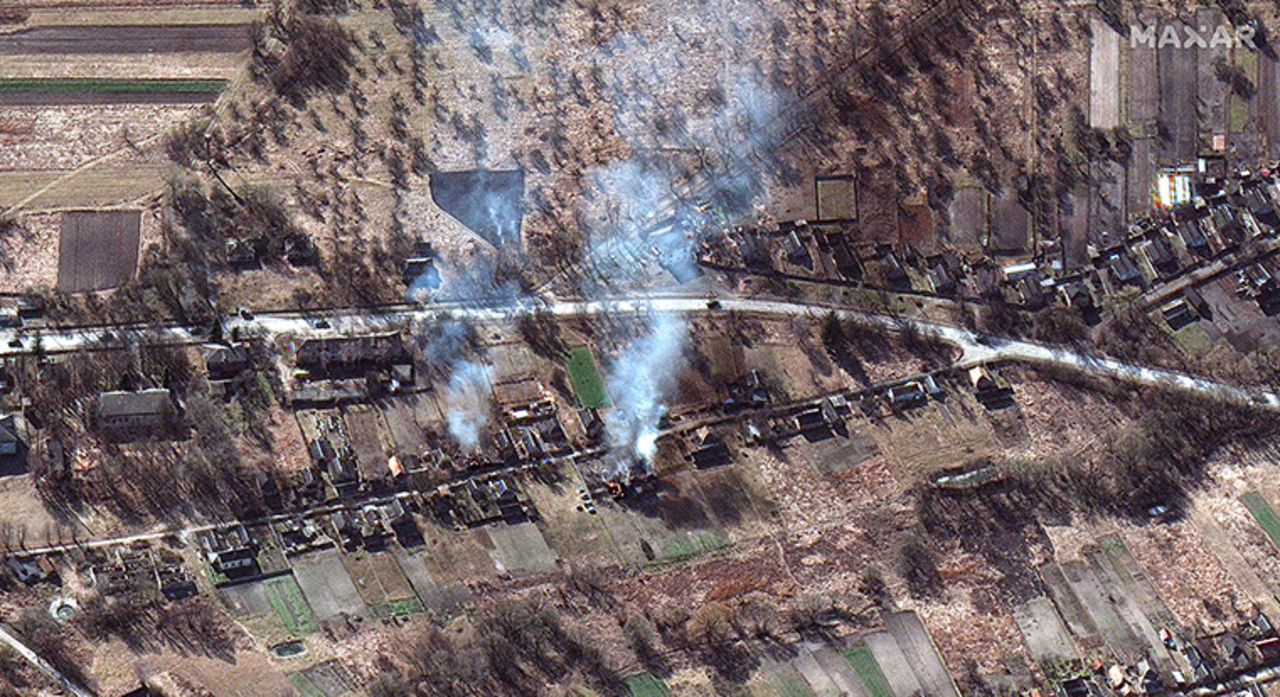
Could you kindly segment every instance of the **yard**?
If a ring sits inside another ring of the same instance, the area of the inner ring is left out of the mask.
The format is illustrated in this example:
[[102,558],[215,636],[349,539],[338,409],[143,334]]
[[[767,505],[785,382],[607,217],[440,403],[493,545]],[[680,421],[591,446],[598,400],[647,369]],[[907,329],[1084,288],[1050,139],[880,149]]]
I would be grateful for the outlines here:
[[609,403],[603,379],[598,369],[589,346],[580,346],[570,351],[566,366],[575,392],[583,408],[600,408],[605,406]]

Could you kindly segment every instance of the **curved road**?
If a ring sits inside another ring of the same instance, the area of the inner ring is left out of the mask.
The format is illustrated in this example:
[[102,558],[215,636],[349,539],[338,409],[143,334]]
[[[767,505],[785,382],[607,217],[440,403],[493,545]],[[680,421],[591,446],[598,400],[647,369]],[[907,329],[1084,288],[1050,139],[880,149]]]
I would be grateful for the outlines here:
[[[597,315],[641,315],[655,313],[687,314],[732,312],[779,316],[808,317],[817,320],[832,310],[846,320],[896,331],[908,327],[959,347],[964,352],[956,367],[966,367],[994,361],[1016,361],[1053,365],[1123,381],[1191,391],[1222,400],[1280,410],[1280,394],[1252,390],[1178,372],[1135,365],[1063,347],[985,335],[959,327],[928,321],[902,318],[819,304],[780,300],[724,297],[717,299],[713,310],[706,297],[674,296],[624,297],[596,300],[531,300],[504,304],[452,303],[393,306],[369,309],[267,313],[250,318],[236,317],[225,320],[225,332],[274,337],[323,338],[398,330],[446,319],[480,323],[509,321],[538,311],[561,317]],[[192,344],[205,340],[198,329],[178,324],[149,327],[91,327],[34,331],[0,330],[0,356],[34,352],[38,340],[41,350],[51,353],[124,346],[131,343]]]

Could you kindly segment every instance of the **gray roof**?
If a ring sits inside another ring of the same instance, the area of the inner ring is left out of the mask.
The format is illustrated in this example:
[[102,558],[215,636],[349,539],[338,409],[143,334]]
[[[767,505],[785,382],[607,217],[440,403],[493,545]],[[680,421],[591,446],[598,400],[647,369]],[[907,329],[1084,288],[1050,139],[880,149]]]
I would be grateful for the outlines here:
[[0,444],[4,444],[17,443],[19,440],[14,416],[9,415],[7,416],[0,416]]
[[135,392],[115,391],[101,393],[99,401],[99,415],[104,418],[139,416],[158,416],[164,414],[171,405],[171,395],[168,389],[157,388]]

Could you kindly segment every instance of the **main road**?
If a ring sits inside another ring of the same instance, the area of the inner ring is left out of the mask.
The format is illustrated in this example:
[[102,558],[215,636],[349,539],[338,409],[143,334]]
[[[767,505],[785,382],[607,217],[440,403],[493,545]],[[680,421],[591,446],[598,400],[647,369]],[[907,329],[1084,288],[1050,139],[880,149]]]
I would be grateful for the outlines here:
[[[531,300],[497,303],[447,303],[307,312],[282,312],[235,316],[224,320],[224,335],[265,337],[328,338],[403,330],[450,319],[472,323],[502,323],[536,313],[557,317],[625,315],[742,313],[769,316],[805,317],[818,321],[830,311],[847,320],[892,331],[911,329],[960,348],[962,353],[955,367],[967,367],[998,361],[1015,361],[1055,366],[1136,384],[1158,386],[1203,394],[1212,398],[1280,411],[1280,394],[1249,389],[1183,373],[1137,365],[1070,348],[988,335],[948,324],[873,313],[820,303],[760,298],[726,297],[710,300],[706,296],[652,295],[640,297],[618,297],[595,300]],[[35,352],[58,353],[146,344],[190,345],[208,340],[202,328],[169,323],[165,325],[98,326],[41,330],[0,329],[0,357]]]

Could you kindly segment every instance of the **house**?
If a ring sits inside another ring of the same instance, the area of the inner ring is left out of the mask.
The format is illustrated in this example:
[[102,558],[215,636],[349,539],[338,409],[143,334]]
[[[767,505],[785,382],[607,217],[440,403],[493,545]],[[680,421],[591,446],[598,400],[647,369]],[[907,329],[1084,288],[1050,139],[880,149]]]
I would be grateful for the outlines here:
[[1146,246],[1146,253],[1153,267],[1159,274],[1167,276],[1176,274],[1179,269],[1178,259],[1172,246],[1166,236],[1158,231]]
[[783,238],[783,247],[788,261],[793,264],[808,269],[812,269],[814,264],[812,256],[805,241],[800,236],[798,230],[793,230]]
[[215,380],[233,378],[250,365],[250,354],[245,346],[229,346],[211,345],[204,348],[204,355],[208,374],[210,379]]
[[149,429],[162,428],[172,424],[176,415],[175,405],[170,390],[162,388],[152,388],[136,392],[112,391],[101,393],[98,401],[97,424],[100,428],[112,430]]
[[926,389],[919,382],[913,381],[902,385],[893,387],[888,390],[888,398],[894,409],[909,409],[921,406],[927,402],[928,396]]
[[1121,284],[1127,284],[1140,285],[1142,277],[1138,267],[1126,252],[1112,253],[1108,261],[1108,266],[1115,280]]
[[17,420],[15,415],[0,416],[0,459],[17,456],[22,443],[21,439],[19,438]]
[[296,356],[296,365],[309,374],[314,373],[330,375],[338,374],[349,376],[361,374],[372,368],[389,368],[394,365],[410,363],[410,357],[399,332],[389,332],[382,334],[352,337],[342,337],[306,340],[298,349]]
[[927,275],[928,281],[934,293],[943,296],[949,296],[954,295],[958,287],[956,279],[949,269],[945,260],[940,256],[931,261]]
[[1161,309],[1162,316],[1171,329],[1175,331],[1194,323],[1198,319],[1191,307],[1184,299],[1179,299],[1168,304]]
[[0,415],[0,476],[25,473],[25,465],[27,446],[23,437],[23,423],[17,415]]
[[201,539],[205,554],[205,559],[213,571],[224,576],[228,579],[234,579],[257,575],[260,571],[257,560],[257,545],[243,524],[236,524],[230,527],[212,530],[205,533]]
[[1012,388],[1003,380],[994,375],[984,367],[978,366],[968,370],[968,377],[979,403],[989,410],[993,411],[1009,407],[1014,405]]

